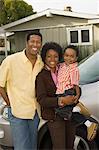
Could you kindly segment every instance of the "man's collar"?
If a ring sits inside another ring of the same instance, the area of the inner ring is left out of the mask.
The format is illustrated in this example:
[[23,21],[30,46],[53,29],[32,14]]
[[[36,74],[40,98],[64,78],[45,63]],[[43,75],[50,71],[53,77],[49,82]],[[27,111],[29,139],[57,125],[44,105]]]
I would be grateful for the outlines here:
[[28,57],[27,59],[25,52],[26,50],[25,48],[22,52],[22,58],[24,62],[24,63],[28,61]]
[[[26,55],[25,52],[26,54],[26,50],[25,48],[22,52],[22,56],[24,63],[28,62],[29,60]],[[42,60],[40,55],[38,53],[37,58],[36,64],[37,63],[41,63]]]

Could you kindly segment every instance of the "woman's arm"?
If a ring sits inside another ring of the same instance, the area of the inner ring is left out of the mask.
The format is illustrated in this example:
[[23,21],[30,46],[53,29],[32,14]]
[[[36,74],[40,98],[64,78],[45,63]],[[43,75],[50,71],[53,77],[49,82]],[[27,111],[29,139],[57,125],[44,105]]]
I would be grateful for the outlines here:
[[44,79],[41,74],[39,74],[36,79],[35,86],[36,84],[36,93],[37,101],[39,102],[41,106],[46,107],[58,107],[58,98],[56,97],[52,97],[48,96],[47,89],[47,87],[46,87]]
[[77,85],[74,86],[76,92],[76,96],[74,97],[75,101],[75,103],[77,103],[80,97],[81,93],[80,87]]
[[[46,84],[49,84],[45,82],[45,78],[41,75],[43,74],[39,74],[36,79],[35,85],[36,87],[36,94],[37,100],[40,104],[40,105],[44,107],[49,107],[47,108],[51,107],[55,107],[54,108],[61,106],[67,105],[69,104],[73,104],[74,102],[74,96],[59,97],[59,98],[56,96],[48,96],[48,92],[47,94],[48,88],[47,90],[48,85]],[[52,88],[50,84],[49,86],[49,89],[51,89],[51,92],[53,87]],[[54,94],[54,91],[53,92]]]

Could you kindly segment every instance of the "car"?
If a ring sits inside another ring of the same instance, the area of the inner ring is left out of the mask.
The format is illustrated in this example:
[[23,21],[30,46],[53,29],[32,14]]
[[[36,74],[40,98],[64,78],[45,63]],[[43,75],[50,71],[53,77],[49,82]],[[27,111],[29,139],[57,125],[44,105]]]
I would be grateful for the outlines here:
[[[82,93],[80,99],[80,100],[89,110],[92,115],[91,114],[91,119],[99,123],[99,111],[98,113],[99,107],[99,65],[99,50],[97,50],[94,54],[84,61],[79,65],[80,77],[80,85]],[[94,140],[92,141],[88,141],[87,138],[87,130],[85,125],[83,124],[79,126],[78,125],[76,132],[75,140],[74,145],[74,149],[77,150],[94,150],[92,149],[98,150],[99,148],[99,142],[98,144],[99,136],[99,130],[97,130],[97,134]],[[7,108],[6,106],[4,110],[3,108],[4,108],[3,100],[1,98],[0,109],[0,144],[3,148],[7,149],[12,147],[13,150],[13,144],[12,139],[10,126],[9,122],[7,118]],[[48,128],[46,124],[47,121],[44,120],[43,121],[41,117],[38,131],[38,149],[44,149],[51,150],[52,148],[51,138],[49,132]]]

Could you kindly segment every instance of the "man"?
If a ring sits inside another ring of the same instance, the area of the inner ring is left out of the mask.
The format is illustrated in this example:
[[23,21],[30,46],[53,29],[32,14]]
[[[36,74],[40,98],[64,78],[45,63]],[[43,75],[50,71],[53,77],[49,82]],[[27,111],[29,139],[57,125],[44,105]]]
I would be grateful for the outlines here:
[[[8,115],[11,126],[13,139],[14,147],[15,150],[35,150],[37,147],[37,130],[39,122],[37,102],[36,103],[35,92],[35,80],[37,75],[41,70],[43,66],[43,63],[39,54],[38,54],[40,49],[42,45],[42,35],[38,32],[34,32],[29,34],[28,34],[27,38],[26,47],[23,51],[9,56],[2,62],[0,69],[0,92],[5,101],[9,108],[8,109]],[[5,84],[6,86],[6,91],[5,88]]]

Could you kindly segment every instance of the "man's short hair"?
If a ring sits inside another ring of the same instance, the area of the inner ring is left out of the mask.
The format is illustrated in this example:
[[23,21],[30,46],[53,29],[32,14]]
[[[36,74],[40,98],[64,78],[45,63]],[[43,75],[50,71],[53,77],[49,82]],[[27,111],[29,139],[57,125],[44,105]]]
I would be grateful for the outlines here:
[[41,37],[41,43],[42,41],[42,34],[38,31],[34,31],[30,32],[27,36],[27,41],[30,40],[30,36],[33,35],[37,35]]

